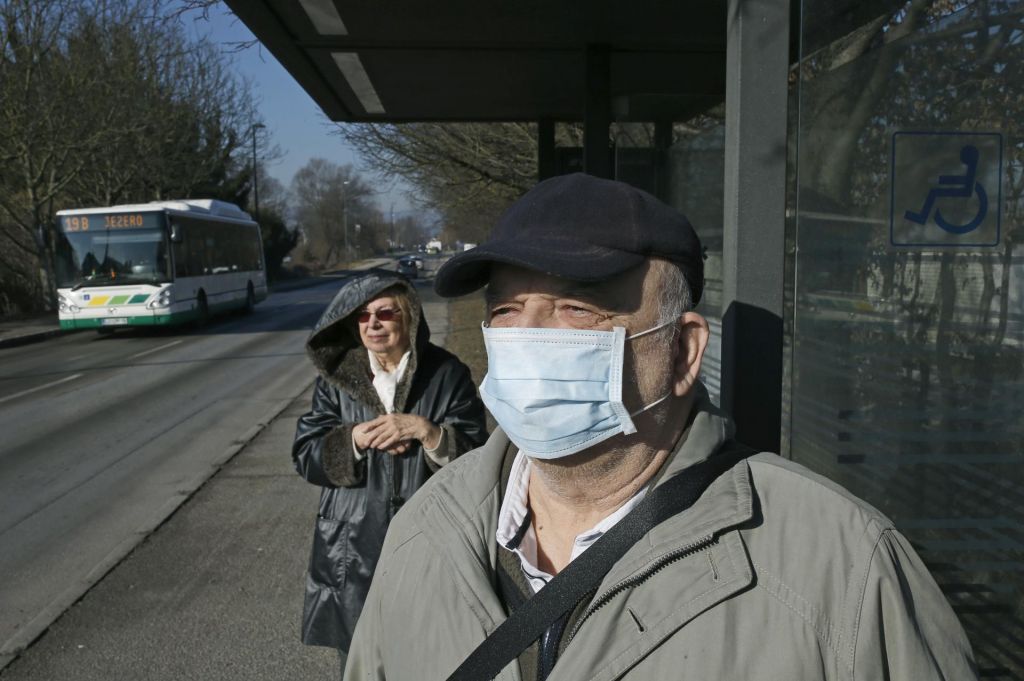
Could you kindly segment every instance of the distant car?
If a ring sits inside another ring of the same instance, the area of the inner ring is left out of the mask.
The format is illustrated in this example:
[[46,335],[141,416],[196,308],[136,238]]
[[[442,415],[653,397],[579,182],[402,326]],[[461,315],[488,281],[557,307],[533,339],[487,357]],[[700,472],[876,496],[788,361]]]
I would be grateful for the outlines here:
[[415,258],[409,257],[404,257],[398,260],[397,270],[399,274],[406,277],[416,279],[419,275],[420,266]]

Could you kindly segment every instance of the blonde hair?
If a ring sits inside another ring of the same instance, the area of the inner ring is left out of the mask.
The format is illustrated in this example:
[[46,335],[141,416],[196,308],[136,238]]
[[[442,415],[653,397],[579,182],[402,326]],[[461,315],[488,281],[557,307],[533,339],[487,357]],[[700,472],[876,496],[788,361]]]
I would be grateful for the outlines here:
[[403,286],[399,284],[390,287],[373,296],[367,303],[380,298],[387,297],[393,298],[399,308],[404,319],[404,323],[408,326],[412,323],[412,303],[407,289]]

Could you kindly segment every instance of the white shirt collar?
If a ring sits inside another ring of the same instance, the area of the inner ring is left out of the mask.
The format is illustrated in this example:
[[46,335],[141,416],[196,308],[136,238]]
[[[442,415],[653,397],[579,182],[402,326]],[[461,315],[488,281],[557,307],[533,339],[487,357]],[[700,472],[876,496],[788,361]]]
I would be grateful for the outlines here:
[[[528,502],[528,489],[532,464],[529,458],[520,451],[513,462],[508,483],[500,509],[496,534],[496,542],[517,554],[526,577],[536,594],[553,576],[537,567],[537,543],[532,521],[524,528],[529,515]],[[647,491],[646,485],[640,491],[590,529],[576,536],[570,560],[574,560],[631,511],[644,497]]]
[[395,411],[394,402],[397,386],[403,376],[411,356],[411,350],[406,351],[403,355],[395,370],[390,372],[385,370],[373,352],[368,351],[370,369],[373,376],[372,383],[387,412],[391,413]]

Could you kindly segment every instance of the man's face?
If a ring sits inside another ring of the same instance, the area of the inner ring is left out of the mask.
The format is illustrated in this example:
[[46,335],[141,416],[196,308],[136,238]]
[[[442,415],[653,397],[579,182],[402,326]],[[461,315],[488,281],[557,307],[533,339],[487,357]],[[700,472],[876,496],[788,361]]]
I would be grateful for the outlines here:
[[[512,266],[493,265],[487,291],[489,325],[497,328],[555,328],[610,331],[615,326],[625,327],[627,336],[655,327],[660,321],[660,270],[649,262],[606,281],[593,284],[583,284]],[[670,390],[671,372],[671,350],[661,332],[626,342],[623,398],[628,409],[633,410],[660,398]]]

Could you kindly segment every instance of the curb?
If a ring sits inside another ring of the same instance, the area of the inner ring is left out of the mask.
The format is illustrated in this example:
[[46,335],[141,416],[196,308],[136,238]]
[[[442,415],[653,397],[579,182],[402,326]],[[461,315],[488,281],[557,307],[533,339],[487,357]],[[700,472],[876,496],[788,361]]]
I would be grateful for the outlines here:
[[4,669],[39,638],[68,610],[88,594],[90,590],[123,561],[147,538],[173,517],[175,513],[229,462],[249,444],[294,402],[306,392],[316,379],[301,382],[301,388],[297,393],[274,404],[252,427],[236,440],[211,462],[208,470],[192,478],[147,521],[108,553],[87,575],[64,590],[28,623],[0,645],[0,672]]
[[66,330],[58,328],[37,332],[32,332],[4,338],[0,338],[0,348],[6,348],[29,344],[67,333],[73,333],[79,330]]

